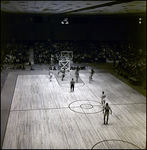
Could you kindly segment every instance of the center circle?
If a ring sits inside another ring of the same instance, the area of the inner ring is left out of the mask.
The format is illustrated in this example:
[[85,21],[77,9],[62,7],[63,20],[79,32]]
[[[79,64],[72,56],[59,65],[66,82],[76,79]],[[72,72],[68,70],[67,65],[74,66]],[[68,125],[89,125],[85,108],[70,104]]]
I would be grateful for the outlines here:
[[89,104],[82,104],[79,106],[83,109],[89,109],[93,108],[93,105]]
[[93,114],[102,112],[103,107],[102,107],[101,103],[95,100],[89,100],[85,99],[87,100],[78,100],[71,102],[68,106],[70,110],[77,113],[86,114]]

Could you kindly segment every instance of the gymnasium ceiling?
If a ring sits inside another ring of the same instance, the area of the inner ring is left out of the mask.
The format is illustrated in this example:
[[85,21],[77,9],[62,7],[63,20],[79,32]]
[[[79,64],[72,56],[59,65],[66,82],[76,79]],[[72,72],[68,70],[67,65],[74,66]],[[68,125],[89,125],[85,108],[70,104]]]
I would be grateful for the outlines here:
[[38,14],[57,15],[107,15],[120,14],[141,14],[141,13],[145,14],[146,12],[146,1],[115,1],[117,0],[109,1],[77,1],[73,0],[71,1],[1,1],[1,12],[11,13],[15,13],[34,14]]

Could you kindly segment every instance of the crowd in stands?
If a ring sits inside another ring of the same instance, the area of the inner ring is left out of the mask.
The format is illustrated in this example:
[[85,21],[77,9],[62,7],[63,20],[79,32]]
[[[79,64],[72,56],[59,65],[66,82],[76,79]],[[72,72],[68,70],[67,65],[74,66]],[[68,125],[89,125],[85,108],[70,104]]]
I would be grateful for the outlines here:
[[34,51],[34,63],[36,64],[40,64],[45,63],[49,64],[51,60],[51,54],[54,54],[54,49],[55,51],[54,46],[53,48],[51,44],[41,43],[35,43],[33,47]]
[[12,64],[13,64],[12,70],[13,69],[21,69],[25,70],[25,63],[29,61],[29,46],[25,43],[17,43],[11,42],[13,43],[1,43],[1,71],[7,67],[8,66]]
[[74,55],[73,54],[73,59],[72,59],[74,63],[76,62],[80,63],[81,62],[104,62],[106,61],[105,54],[104,50],[100,47],[102,46],[91,42],[77,42],[73,41],[75,42],[58,42],[50,43],[52,42],[40,43],[35,43],[33,47],[34,47],[34,62],[37,63],[50,63],[52,58],[54,62],[52,63],[58,63],[58,59],[59,61],[61,58],[61,51],[73,51]]
[[[134,79],[138,81],[139,81],[141,85],[146,79],[146,57],[145,50],[134,44],[130,43],[124,43],[126,44],[118,43],[101,42],[73,41],[68,41],[64,42],[64,41],[53,42],[47,41],[49,42],[36,42],[32,45],[34,50],[34,63],[37,64],[58,64],[58,63],[61,58],[61,51],[73,51],[73,57],[72,61],[75,63],[79,63],[83,62],[90,63],[105,63],[107,59],[112,60],[114,61],[115,71],[119,74],[130,80],[130,79]],[[25,69],[24,63],[29,61],[29,46],[25,43],[2,43],[1,50],[1,71],[3,68],[5,63],[6,64],[13,63],[13,67],[19,69]],[[118,60],[119,64],[116,64],[116,60]],[[73,69],[74,71],[74,68],[70,68]]]
[[129,80],[133,81],[136,84],[142,85],[142,84],[146,83],[146,56],[145,51],[141,50],[143,49],[135,48],[137,47],[133,44],[128,44],[126,45],[121,45],[120,54],[120,58],[119,62],[116,67],[115,70],[116,72]]

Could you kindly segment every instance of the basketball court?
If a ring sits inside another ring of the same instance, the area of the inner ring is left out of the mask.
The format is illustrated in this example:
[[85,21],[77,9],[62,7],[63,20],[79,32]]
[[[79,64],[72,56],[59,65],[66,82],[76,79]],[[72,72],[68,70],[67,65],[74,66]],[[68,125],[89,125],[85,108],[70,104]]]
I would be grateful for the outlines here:
[[[106,72],[100,72],[96,70],[91,83],[89,83],[89,70],[80,70],[79,75],[79,82],[75,84],[75,88],[74,92],[70,92],[70,82],[72,77],[75,81],[74,70],[67,72],[63,81],[61,81],[61,74],[58,75],[58,69],[53,72],[52,80],[50,82],[48,71],[26,71],[10,72],[8,76],[1,95],[2,106],[9,107],[10,111],[7,116],[5,115],[6,120],[2,123],[3,128],[7,129],[2,133],[4,138],[2,148],[5,149],[146,149],[146,97],[141,94],[111,74]],[[108,125],[103,125],[103,118],[102,105],[100,104],[102,91],[104,91],[107,97],[106,102],[108,102],[112,110],[112,114],[109,115],[109,121]],[[10,102],[7,106],[5,101]]]

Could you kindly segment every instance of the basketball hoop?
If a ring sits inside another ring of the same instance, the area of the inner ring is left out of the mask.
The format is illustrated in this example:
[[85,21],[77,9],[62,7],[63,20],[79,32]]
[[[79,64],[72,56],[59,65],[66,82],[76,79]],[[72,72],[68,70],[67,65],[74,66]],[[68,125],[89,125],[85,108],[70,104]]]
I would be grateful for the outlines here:
[[68,70],[69,72],[70,68],[70,61],[72,60],[73,56],[73,51],[61,51],[61,58],[60,56],[61,60],[59,60],[60,71],[61,70]]

